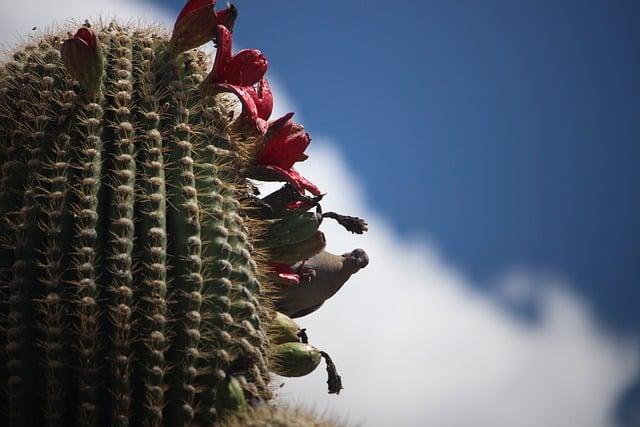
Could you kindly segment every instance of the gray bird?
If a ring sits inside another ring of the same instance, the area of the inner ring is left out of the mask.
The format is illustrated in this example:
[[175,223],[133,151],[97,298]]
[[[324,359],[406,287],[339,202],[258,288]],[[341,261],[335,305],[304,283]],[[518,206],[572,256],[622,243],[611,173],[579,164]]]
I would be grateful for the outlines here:
[[335,255],[325,251],[301,263],[296,264],[292,268],[304,277],[310,277],[310,281],[303,281],[299,284],[285,287],[278,290],[275,300],[276,310],[287,315],[292,318],[302,317],[315,311],[328,299],[338,291],[354,273],[367,266],[369,259],[364,249],[355,249],[349,253]]

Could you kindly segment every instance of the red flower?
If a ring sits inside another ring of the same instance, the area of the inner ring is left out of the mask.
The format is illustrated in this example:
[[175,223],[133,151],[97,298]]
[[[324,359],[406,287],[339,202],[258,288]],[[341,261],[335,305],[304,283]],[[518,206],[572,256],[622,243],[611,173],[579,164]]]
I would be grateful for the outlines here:
[[61,47],[61,55],[66,69],[80,84],[84,89],[91,93],[95,93],[99,90],[101,82],[103,69],[103,57],[100,42],[94,31],[87,27],[81,27],[72,38],[66,40]]
[[197,47],[206,43],[213,39],[216,34],[216,29],[218,25],[223,25],[230,30],[232,30],[237,16],[237,9],[232,4],[226,9],[217,12],[213,9],[217,0],[189,0],[185,5],[176,20],[173,31],[172,37],[170,43],[172,52],[176,54]]
[[269,123],[264,138],[264,146],[257,156],[256,163],[257,167],[254,173],[254,178],[270,181],[287,181],[297,190],[303,193],[306,189],[316,196],[323,194],[317,187],[298,173],[293,167],[296,162],[306,160],[307,156],[304,152],[311,141],[309,134],[305,132],[303,127],[291,120],[293,113],[288,113],[282,117]]
[[243,111],[263,134],[266,128],[266,120],[270,117],[273,106],[273,99],[270,87],[264,76],[268,67],[267,59],[259,50],[251,49],[242,50],[232,56],[232,41],[230,32],[224,25],[218,25],[216,33],[216,54],[213,67],[210,73],[201,84],[203,91],[220,92],[232,92],[239,98],[243,105]]

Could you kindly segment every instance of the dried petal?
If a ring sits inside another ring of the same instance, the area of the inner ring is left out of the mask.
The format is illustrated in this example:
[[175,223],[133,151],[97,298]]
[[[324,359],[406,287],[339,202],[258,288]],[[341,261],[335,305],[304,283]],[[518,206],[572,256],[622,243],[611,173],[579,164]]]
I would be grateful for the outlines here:
[[322,214],[323,218],[330,218],[334,219],[348,231],[357,234],[362,234],[368,230],[368,224],[362,218],[345,215],[338,214],[334,212],[327,212]]
[[277,132],[292,118],[294,114],[293,112],[289,112],[283,116],[270,122],[269,121],[269,126],[267,131],[265,135],[265,140],[271,139],[276,132]]

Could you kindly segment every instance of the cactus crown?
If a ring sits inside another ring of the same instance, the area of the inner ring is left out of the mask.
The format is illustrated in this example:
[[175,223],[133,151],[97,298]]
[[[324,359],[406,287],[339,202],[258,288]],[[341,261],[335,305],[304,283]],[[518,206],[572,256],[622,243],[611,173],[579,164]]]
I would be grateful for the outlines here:
[[[234,7],[215,12],[212,1],[188,1],[170,37],[160,29],[100,23],[83,26],[75,33],[46,34],[39,42],[21,47],[0,68],[0,293],[2,332],[0,336],[0,413],[5,425],[209,425],[220,421],[231,385],[236,388],[251,406],[271,399],[268,325],[273,317],[270,301],[282,284],[301,280],[289,266],[319,253],[326,244],[318,229],[323,215],[305,212],[319,203],[321,192],[293,169],[311,139],[290,115],[268,122],[272,107],[271,91],[264,77],[267,61],[259,51],[247,50],[231,56],[230,30],[237,13]],[[260,200],[249,178],[287,182],[282,189]],[[213,39],[218,48],[213,69],[208,73],[208,55],[192,49]]]

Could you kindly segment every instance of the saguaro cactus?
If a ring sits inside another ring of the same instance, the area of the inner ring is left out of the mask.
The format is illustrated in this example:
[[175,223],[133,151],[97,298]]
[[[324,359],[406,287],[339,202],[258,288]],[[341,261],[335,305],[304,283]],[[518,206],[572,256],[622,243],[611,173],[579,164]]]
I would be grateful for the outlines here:
[[[266,78],[267,60],[258,50],[243,50],[232,56],[231,33],[237,12],[234,6],[215,12],[213,0],[190,0],[181,13],[170,36],[160,28],[88,22],[74,33],[45,34],[40,41],[18,48],[0,68],[0,325],[0,425],[111,425],[211,425],[236,410],[263,405],[271,398],[268,330],[274,316],[271,302],[283,286],[303,286],[307,272],[290,267],[321,252],[326,242],[318,230],[324,215],[310,213],[323,196],[318,188],[295,171],[292,164],[303,159],[310,138],[289,114],[270,122],[272,95]],[[286,182],[281,190],[259,199],[254,180]],[[193,48],[213,40],[217,48],[212,70],[208,71],[209,56]],[[350,217],[331,216],[361,233],[367,225]]]

